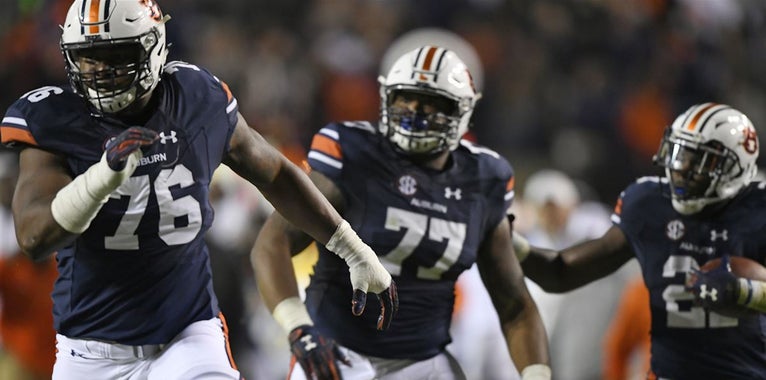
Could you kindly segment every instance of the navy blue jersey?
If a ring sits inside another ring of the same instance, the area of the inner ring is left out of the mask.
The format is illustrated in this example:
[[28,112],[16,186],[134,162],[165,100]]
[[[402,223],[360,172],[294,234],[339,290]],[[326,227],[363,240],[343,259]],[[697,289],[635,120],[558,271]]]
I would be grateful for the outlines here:
[[[165,344],[190,323],[215,317],[218,312],[217,301],[213,293],[208,252],[202,239],[213,220],[213,211],[209,203],[208,188],[213,172],[219,165],[226,151],[237,120],[237,104],[225,85],[205,70],[183,62],[171,62],[166,65],[155,94],[159,98],[158,107],[145,126],[160,133],[160,140],[145,152],[134,174],[112,194],[84,233],[57,254],[59,276],[53,291],[55,329],[68,337],[97,339],[127,344]],[[0,131],[4,143],[30,145],[65,156],[72,176],[80,175],[101,158],[106,141],[130,126],[108,117],[92,117],[88,104],[69,89],[49,86],[29,92],[11,106],[4,117]]]
[[674,379],[766,379],[766,315],[735,319],[711,312],[693,304],[693,295],[684,288],[687,273],[702,266],[706,261],[726,255],[747,257],[763,264],[766,260],[766,215],[758,210],[766,210],[766,183],[753,183],[725,207],[686,216],[675,211],[671,204],[667,180],[656,177],[645,177],[630,186],[622,193],[612,220],[625,234],[641,266],[643,277],[650,293],[652,370],[660,377]]
[[480,245],[505,216],[513,197],[513,172],[508,162],[493,151],[463,141],[452,154],[449,169],[439,172],[418,166],[396,154],[369,122],[329,124],[315,135],[309,157],[310,166],[333,180],[343,192],[346,201],[343,215],[366,243],[372,247],[396,281],[400,300],[399,312],[387,331],[379,332],[375,328],[380,309],[376,297],[370,297],[363,317],[352,316],[350,302],[352,290],[347,266],[343,260],[322,247],[307,292],[307,306],[317,326],[345,346],[359,352],[377,357],[420,359],[429,358],[441,352],[450,341],[449,330],[455,295],[454,287],[457,276],[475,262]]

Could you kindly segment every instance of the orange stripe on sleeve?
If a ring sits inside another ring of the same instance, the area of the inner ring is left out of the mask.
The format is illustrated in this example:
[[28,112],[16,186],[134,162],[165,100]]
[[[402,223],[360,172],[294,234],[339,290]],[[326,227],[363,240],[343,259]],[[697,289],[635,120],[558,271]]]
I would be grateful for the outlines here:
[[515,177],[511,177],[507,183],[506,190],[507,192],[513,190],[515,185]]
[[311,150],[316,150],[335,158],[341,160],[343,156],[341,150],[340,145],[337,141],[330,138],[320,134],[314,136],[311,146]]
[[0,126],[0,139],[3,143],[7,143],[15,141],[20,142],[31,145],[36,146],[38,145],[36,141],[30,132],[22,129],[12,127],[4,126]]
[[227,96],[227,101],[230,102],[233,98],[233,96],[228,85],[223,81],[220,81],[221,85]]
[[[92,0],[89,10],[89,23],[98,23],[99,19],[100,0]],[[89,31],[91,34],[95,34],[99,32],[99,25],[92,25],[89,27]]]

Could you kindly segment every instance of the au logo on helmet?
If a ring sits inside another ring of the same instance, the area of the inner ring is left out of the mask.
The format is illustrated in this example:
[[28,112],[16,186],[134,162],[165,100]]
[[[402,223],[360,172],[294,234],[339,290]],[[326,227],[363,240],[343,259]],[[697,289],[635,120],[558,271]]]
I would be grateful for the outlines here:
[[151,0],[139,0],[140,4],[144,5],[145,7],[149,8],[150,13],[150,17],[159,23],[162,19],[162,13],[158,5],[155,1]]
[[743,142],[743,147],[746,152],[752,154],[756,153],[758,150],[758,142],[757,135],[754,129],[749,128],[744,132],[745,138]]

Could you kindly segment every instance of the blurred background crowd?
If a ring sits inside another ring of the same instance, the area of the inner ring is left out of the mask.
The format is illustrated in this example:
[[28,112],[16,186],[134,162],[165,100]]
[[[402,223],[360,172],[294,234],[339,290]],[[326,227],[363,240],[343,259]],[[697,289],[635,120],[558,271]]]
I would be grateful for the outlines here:
[[[473,73],[484,96],[474,112],[472,133],[478,142],[504,155],[515,168],[517,189],[541,169],[554,168],[575,185],[578,202],[594,202],[608,210],[620,191],[637,176],[659,173],[650,164],[666,124],[693,103],[712,101],[729,104],[749,115],[758,130],[766,127],[766,0],[201,0],[159,0],[162,10],[173,17],[167,26],[171,60],[183,60],[205,67],[228,83],[245,118],[293,160],[301,163],[313,133],[332,120],[376,120],[380,104],[376,79],[387,50],[406,33],[425,28],[448,31],[463,38],[474,48],[480,62]],[[215,271],[222,273],[216,286],[236,338],[235,347],[242,372],[251,379],[281,378],[287,367],[287,346],[283,335],[259,304],[247,257],[260,218],[271,210],[253,189],[222,172],[216,185],[216,224],[210,233]],[[58,43],[68,0],[3,0],[0,7],[0,111],[28,91],[44,85],[61,85],[67,82]],[[518,230],[532,232],[543,219],[525,201],[523,191],[517,191]],[[1,345],[8,347],[7,295],[0,293],[4,313],[0,318]],[[16,255],[7,231],[0,231],[0,252],[8,261]],[[562,239],[539,240],[551,247],[592,234],[592,230]],[[0,213],[0,229],[13,228],[4,218]],[[618,304],[615,294],[611,309],[601,313],[613,314]],[[561,194],[543,200],[543,204],[554,204]],[[302,268],[310,272],[310,257]],[[0,283],[10,277],[0,271]],[[13,165],[11,157],[0,165]]]

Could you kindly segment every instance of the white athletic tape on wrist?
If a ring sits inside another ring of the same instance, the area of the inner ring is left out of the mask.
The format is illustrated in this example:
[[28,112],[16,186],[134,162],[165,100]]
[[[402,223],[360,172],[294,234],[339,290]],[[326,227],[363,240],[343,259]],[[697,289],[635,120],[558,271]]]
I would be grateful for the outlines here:
[[517,258],[519,262],[523,262],[526,259],[530,252],[530,245],[526,238],[521,235],[514,230],[513,235],[512,241],[515,253]]
[[313,325],[313,323],[304,304],[299,297],[291,297],[283,300],[275,307],[272,314],[275,319],[288,334],[297,327],[303,325]]
[[766,312],[766,283],[760,281],[747,279],[743,278],[739,278],[739,291],[738,303],[745,306],[762,312]]
[[544,364],[534,364],[526,367],[522,370],[521,375],[521,380],[550,380],[552,375],[551,368]]
[[[391,285],[391,275],[385,269],[372,249],[360,239],[356,233],[351,227],[348,222],[344,220],[338,227],[326,245],[327,249],[333,252],[345,260],[350,269],[352,285],[356,288],[366,292],[380,293]],[[382,279],[382,284],[377,284]],[[379,281],[372,281],[377,278]]]
[[77,234],[84,232],[101,207],[108,199],[109,195],[123,183],[135,170],[142,155],[140,149],[127,157],[125,168],[120,171],[114,171],[107,165],[105,153],[99,162],[93,165],[57,193],[51,204],[51,211],[54,219],[66,231]]

